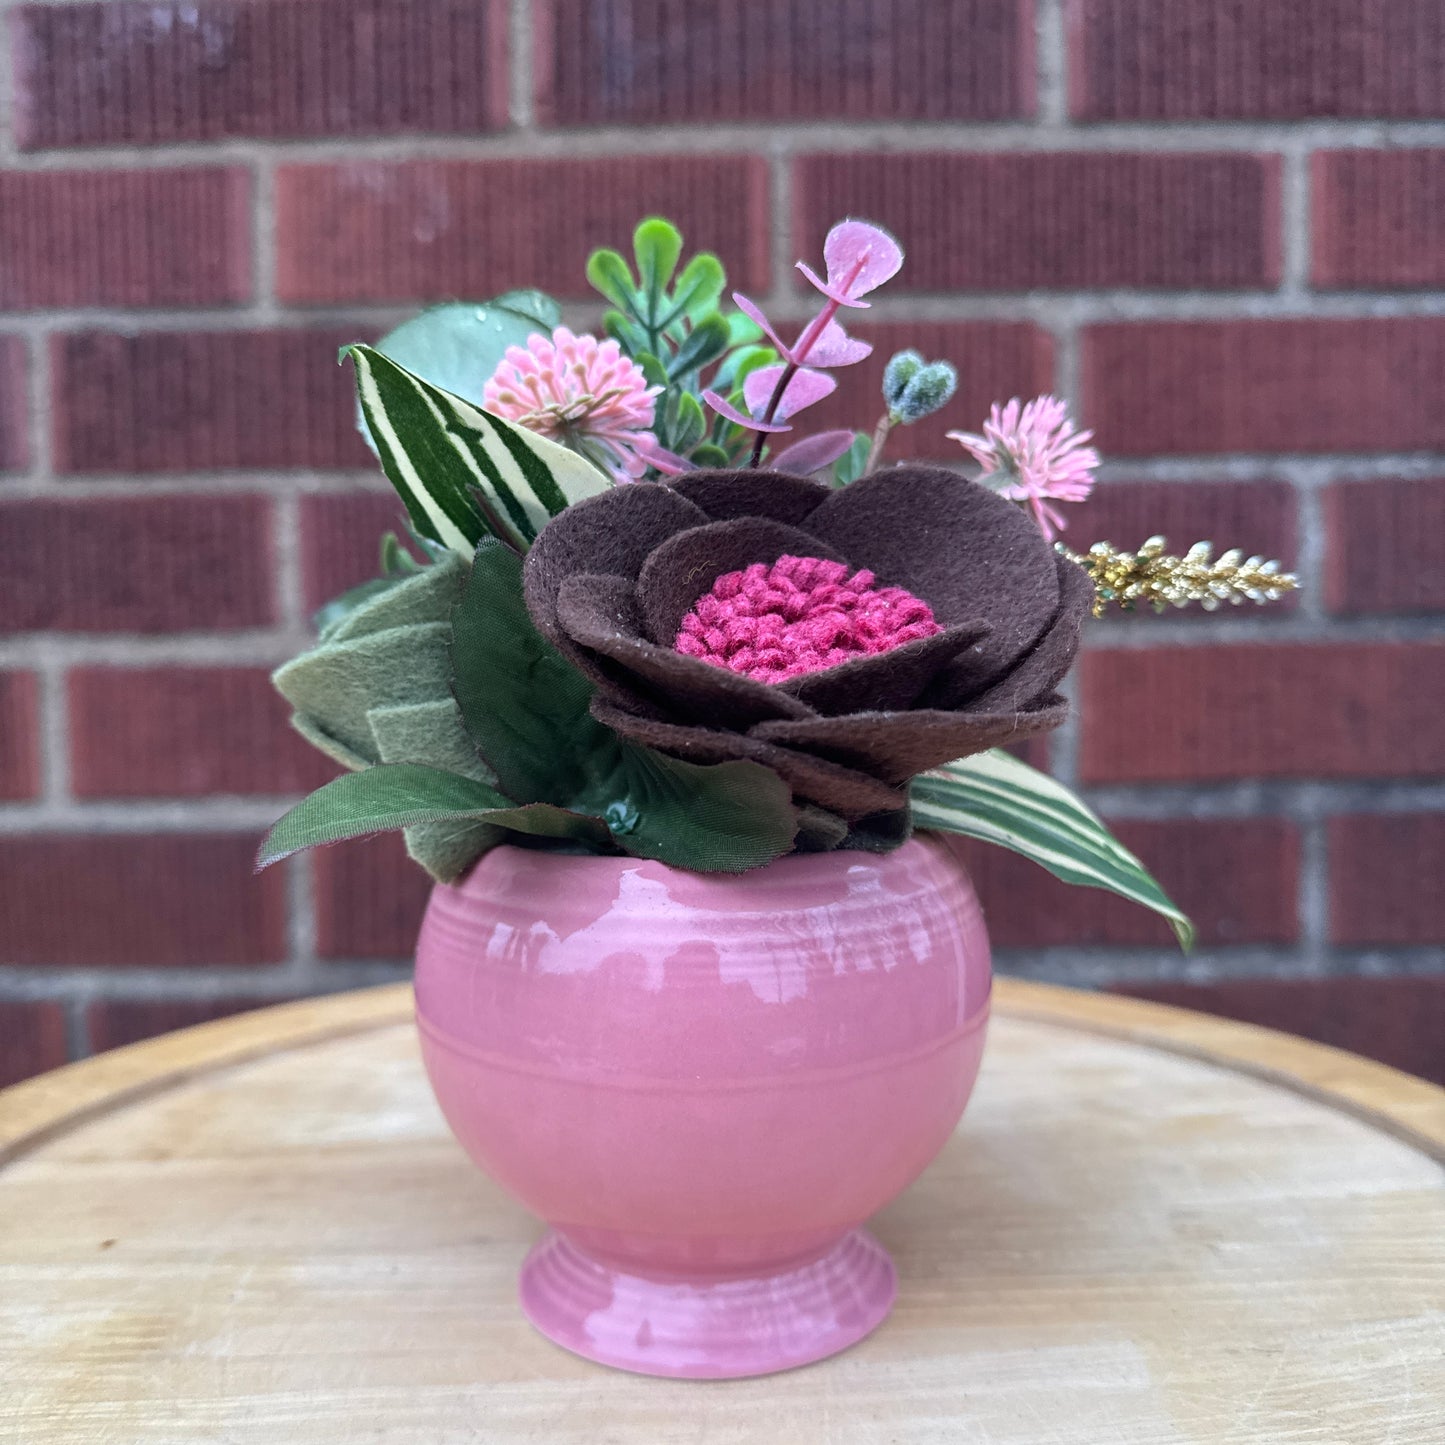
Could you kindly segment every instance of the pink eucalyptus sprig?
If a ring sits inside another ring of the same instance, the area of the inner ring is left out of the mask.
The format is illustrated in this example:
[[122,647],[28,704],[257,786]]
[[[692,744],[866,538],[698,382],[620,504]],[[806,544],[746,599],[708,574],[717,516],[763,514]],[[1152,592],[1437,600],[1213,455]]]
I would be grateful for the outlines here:
[[786,418],[830,393],[837,383],[816,368],[849,365],[871,354],[871,344],[849,337],[836,318],[841,306],[864,309],[872,304],[861,298],[897,273],[902,263],[902,251],[893,237],[879,227],[863,221],[846,220],[833,226],[824,242],[826,280],[801,260],[796,264],[809,281],[827,300],[791,345],[785,344],[759,305],[737,292],[733,298],[740,309],[763,329],[785,360],[780,364],[750,373],[744,386],[745,415],[715,391],[703,391],[703,399],[721,416],[756,433],[750,465],[759,465],[767,434],[791,430]]

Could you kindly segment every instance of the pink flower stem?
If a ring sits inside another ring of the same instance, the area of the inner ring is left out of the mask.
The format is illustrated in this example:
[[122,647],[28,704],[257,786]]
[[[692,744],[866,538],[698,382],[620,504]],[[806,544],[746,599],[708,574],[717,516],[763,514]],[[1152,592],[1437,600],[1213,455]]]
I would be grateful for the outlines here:
[[[793,377],[840,308],[841,303],[830,296],[821,311],[805,329],[792,349],[792,354],[777,383],[761,420],[766,425],[771,423]],[[838,289],[845,294],[865,265],[867,258],[866,251],[854,264]],[[767,433],[757,431],[748,466],[754,468],[759,467]]]

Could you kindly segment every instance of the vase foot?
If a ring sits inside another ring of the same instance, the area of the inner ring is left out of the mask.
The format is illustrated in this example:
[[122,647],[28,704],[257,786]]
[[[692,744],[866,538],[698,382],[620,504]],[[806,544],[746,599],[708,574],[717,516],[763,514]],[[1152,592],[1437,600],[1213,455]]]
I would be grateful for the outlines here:
[[868,1233],[855,1229],[824,1255],[804,1265],[765,1275],[714,1279],[660,1279],[624,1272],[585,1253],[560,1235],[549,1233],[530,1253],[521,1271],[520,1302],[530,1321],[552,1341],[587,1359],[640,1374],[697,1379],[756,1376],[793,1368],[831,1356],[863,1338],[887,1317],[896,1293],[896,1274],[890,1257]]

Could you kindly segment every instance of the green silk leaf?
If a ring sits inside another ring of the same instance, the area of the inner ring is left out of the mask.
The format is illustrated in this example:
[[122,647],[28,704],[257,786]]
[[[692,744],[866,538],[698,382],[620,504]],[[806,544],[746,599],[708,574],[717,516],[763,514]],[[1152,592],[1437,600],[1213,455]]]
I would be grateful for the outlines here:
[[359,399],[386,474],[401,497],[418,532],[468,558],[484,535],[496,536],[514,548],[525,550],[548,520],[573,502],[609,489],[611,482],[600,470],[562,446],[486,412],[462,398],[422,380],[373,348],[358,344],[344,349],[354,363]]
[[909,788],[915,826],[977,838],[1018,852],[1068,883],[1108,890],[1157,912],[1169,921],[1183,950],[1188,951],[1194,942],[1194,927],[1135,856],[1120,843],[1088,807],[1061,784],[1006,753],[995,750],[960,760],[915,778]]
[[608,842],[607,828],[599,821],[547,804],[516,805],[486,784],[421,764],[382,764],[335,779],[305,798],[278,821],[261,845],[257,862],[262,868],[302,849],[375,833],[449,821],[469,825],[479,823],[539,837],[573,839],[606,849]]

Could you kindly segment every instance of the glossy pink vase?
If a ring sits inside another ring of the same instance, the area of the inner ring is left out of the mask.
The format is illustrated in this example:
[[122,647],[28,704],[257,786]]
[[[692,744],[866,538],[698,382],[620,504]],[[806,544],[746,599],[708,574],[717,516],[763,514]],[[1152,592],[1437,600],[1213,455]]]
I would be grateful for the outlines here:
[[955,1129],[978,1071],[988,1011],[991,960],[981,911],[965,870],[945,844],[921,837],[884,856],[851,851],[789,857],[744,875],[695,874],[632,859],[569,856],[504,846],[490,851],[460,884],[435,888],[418,942],[416,1004],[426,1068],[449,1125],[475,1162],[552,1227],[523,1265],[520,1299],[528,1317],[550,1339],[592,1360],[650,1374],[702,1379],[763,1374],[824,1358],[858,1340],[886,1318],[897,1287],[891,1260],[860,1225],[919,1175]]

